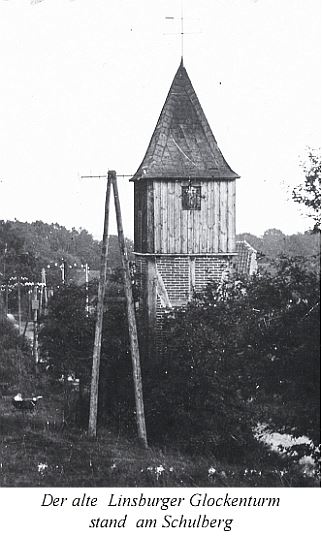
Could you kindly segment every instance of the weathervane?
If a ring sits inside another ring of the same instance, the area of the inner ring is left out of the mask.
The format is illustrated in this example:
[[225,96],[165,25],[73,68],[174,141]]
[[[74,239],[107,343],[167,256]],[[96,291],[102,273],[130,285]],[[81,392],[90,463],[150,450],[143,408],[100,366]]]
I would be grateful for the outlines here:
[[[183,0],[181,0],[181,6],[180,27],[180,32],[165,33],[162,35],[180,35],[181,37],[181,59],[183,62],[184,42],[184,36],[188,34],[193,34],[200,33],[202,32],[185,32],[184,29],[184,15]],[[168,20],[178,20],[178,17],[170,16],[166,16],[165,19]]]

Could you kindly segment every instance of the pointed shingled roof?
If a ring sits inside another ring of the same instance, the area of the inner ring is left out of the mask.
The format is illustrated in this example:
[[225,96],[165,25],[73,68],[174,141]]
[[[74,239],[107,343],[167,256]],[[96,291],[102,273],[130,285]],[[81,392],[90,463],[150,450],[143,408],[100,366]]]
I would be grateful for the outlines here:
[[235,179],[239,177],[230,167],[225,160],[217,144],[182,61],[177,71],[142,163],[131,180],[148,179],[152,178],[185,179]]

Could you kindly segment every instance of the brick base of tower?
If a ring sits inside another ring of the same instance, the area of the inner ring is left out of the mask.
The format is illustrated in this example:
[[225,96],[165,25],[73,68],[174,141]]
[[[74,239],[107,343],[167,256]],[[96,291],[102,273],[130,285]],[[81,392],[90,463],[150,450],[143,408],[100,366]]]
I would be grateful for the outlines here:
[[185,306],[191,301],[195,293],[201,292],[210,282],[219,281],[222,277],[223,272],[229,268],[234,255],[230,254],[210,255],[163,255],[143,254],[136,253],[136,267],[139,284],[139,313],[143,334],[143,355],[150,357],[158,353],[162,353],[162,319],[169,309]]

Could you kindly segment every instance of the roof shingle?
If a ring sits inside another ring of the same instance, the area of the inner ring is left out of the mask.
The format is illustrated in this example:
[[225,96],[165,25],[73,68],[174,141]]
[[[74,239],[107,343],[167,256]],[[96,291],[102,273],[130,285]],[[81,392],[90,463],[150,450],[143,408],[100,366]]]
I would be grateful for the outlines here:
[[230,167],[225,160],[217,144],[182,61],[177,71],[142,163],[131,180],[150,179],[150,178],[189,179],[197,178],[204,179],[235,179],[239,177]]

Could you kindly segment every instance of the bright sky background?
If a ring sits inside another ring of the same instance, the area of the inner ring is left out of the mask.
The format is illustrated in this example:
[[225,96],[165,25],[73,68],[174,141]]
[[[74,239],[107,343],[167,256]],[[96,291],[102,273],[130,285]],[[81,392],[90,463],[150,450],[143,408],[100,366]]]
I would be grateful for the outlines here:
[[[105,180],[80,179],[80,175],[103,174],[110,168],[121,174],[134,173],[141,162],[180,60],[180,36],[163,34],[180,32],[180,0],[0,0],[0,219],[39,220],[88,230],[97,238],[101,238],[103,224]],[[290,198],[289,189],[304,179],[299,164],[307,145],[316,148],[321,145],[321,1],[315,0],[184,0],[186,33],[184,48],[184,63],[220,148],[231,167],[241,175],[237,190],[237,231],[261,234],[268,228],[276,227],[288,233],[306,230],[310,224]],[[133,238],[133,185],[125,178],[120,180],[121,201],[126,235]],[[165,16],[176,16],[176,21],[166,20]],[[115,232],[114,214],[110,230]]]

